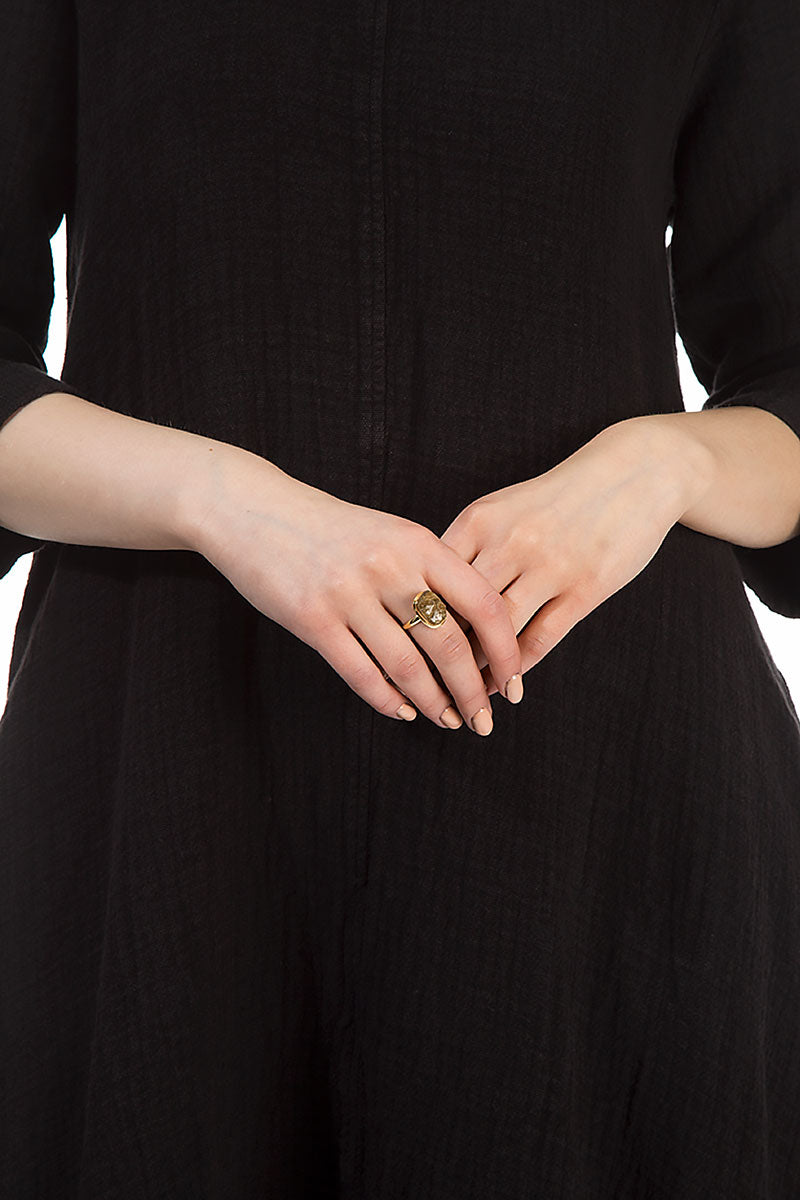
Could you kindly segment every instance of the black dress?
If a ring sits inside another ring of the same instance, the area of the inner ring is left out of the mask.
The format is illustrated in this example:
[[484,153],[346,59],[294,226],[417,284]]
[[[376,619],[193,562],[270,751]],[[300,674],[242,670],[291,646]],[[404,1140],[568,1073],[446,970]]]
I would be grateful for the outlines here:
[[[644,571],[585,618],[529,675],[519,708],[496,696],[491,737],[382,718],[349,688],[320,654],[258,611],[201,554],[45,543],[2,530],[2,569],[36,548],[17,628],[0,737],[0,1192],[11,1200],[245,1200],[333,1196],[346,1200],[795,1200],[800,1194],[800,723],[749,605],[743,577],[775,612],[800,617],[800,539],[749,551],[676,523]],[[755,404],[800,430],[800,9],[795,0],[172,0],[18,0],[0,12],[0,286],[2,419],[45,392],[66,390],[123,413],[241,445],[343,499],[402,514],[440,533],[472,498],[548,470],[613,421],[683,408],[673,337],[676,322],[711,405]],[[67,212],[69,328],[62,380],[47,376],[42,357],[53,293],[49,238]]]

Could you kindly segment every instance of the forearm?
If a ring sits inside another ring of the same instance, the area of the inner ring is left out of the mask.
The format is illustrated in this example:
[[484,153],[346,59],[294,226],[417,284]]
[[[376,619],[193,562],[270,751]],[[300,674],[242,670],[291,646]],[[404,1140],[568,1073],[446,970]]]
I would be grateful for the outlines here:
[[778,544],[800,533],[800,439],[786,423],[768,410],[743,405],[695,412],[653,414],[623,421],[603,432],[621,431],[630,446],[652,457],[654,474],[678,478],[682,491],[680,523],[699,531],[742,546],[760,547]]
[[[257,458],[246,450],[204,436],[134,418],[65,393],[47,393],[22,407],[0,427],[0,526],[45,541],[139,549],[195,549],[195,532],[202,519],[214,458],[238,455]],[[262,459],[265,469],[273,466]]]

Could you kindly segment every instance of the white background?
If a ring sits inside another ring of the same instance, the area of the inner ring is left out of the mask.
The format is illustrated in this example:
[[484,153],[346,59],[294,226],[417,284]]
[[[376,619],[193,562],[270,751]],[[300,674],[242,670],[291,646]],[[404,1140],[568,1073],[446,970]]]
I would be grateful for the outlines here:
[[[785,677],[796,709],[800,712],[800,620],[786,618],[775,614],[761,603],[751,590],[747,588],[747,594],[776,664]],[[0,697],[4,706],[7,692],[8,669],[15,626],[32,557],[24,554],[0,583]],[[65,346],[66,328],[65,238],[66,225],[64,220],[52,241],[56,294],[51,319],[49,340],[45,356],[48,373],[60,379]],[[692,410],[700,408],[707,394],[694,375],[679,339],[677,345],[686,408]]]

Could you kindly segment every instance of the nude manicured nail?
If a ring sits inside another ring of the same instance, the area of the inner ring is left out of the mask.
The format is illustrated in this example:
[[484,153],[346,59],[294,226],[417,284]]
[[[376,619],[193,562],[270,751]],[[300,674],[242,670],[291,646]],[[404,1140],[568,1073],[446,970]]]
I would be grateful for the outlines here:
[[463,721],[461,716],[452,706],[448,706],[442,713],[440,719],[447,726],[454,729],[458,728],[462,725]]
[[405,720],[413,720],[416,716],[416,710],[411,706],[404,702],[398,709],[396,715]]
[[490,710],[483,706],[472,716],[471,721],[473,729],[480,735],[485,736],[491,733],[493,728],[493,723]]
[[517,673],[510,677],[505,686],[505,695],[508,700],[513,703],[519,703],[523,696],[523,683],[521,674]]

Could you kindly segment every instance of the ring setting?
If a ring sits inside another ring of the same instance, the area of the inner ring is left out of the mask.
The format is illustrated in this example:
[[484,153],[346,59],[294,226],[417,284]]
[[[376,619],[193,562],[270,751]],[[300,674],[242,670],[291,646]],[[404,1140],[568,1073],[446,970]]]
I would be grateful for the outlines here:
[[448,609],[443,600],[431,589],[426,588],[417,593],[414,597],[412,603],[414,610],[414,615],[401,626],[404,630],[420,622],[430,627],[437,627],[445,621],[448,615]]

